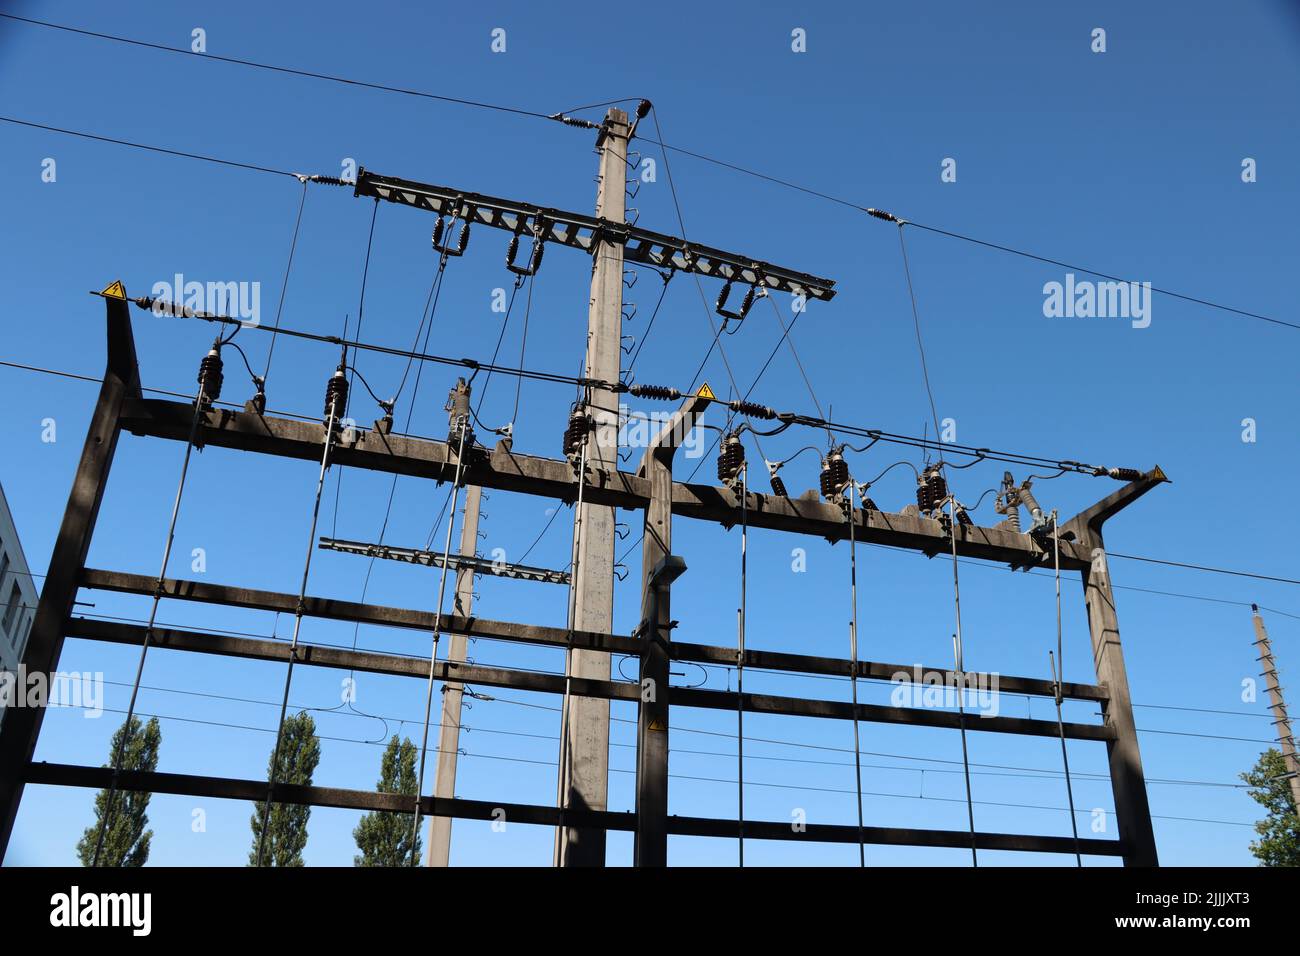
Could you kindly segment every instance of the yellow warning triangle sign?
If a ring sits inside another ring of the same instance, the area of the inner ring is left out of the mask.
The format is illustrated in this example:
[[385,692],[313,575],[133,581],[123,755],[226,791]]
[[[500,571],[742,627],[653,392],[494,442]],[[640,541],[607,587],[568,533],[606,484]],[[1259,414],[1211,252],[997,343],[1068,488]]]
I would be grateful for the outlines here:
[[648,728],[650,731],[665,732],[667,728],[664,721],[658,718],[652,718]]
[[127,297],[124,286],[121,280],[116,280],[101,292],[101,296],[122,300],[126,300]]
[[697,397],[710,400],[716,400],[716,396],[707,382],[704,382],[697,393]]

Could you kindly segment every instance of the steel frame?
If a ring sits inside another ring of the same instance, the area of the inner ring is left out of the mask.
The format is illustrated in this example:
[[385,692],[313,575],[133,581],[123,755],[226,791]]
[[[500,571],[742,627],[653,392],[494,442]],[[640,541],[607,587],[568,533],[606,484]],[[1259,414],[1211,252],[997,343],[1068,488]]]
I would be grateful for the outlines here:
[[633,225],[437,185],[378,175],[361,168],[358,172],[354,194],[411,206],[443,216],[453,216],[462,224],[487,226],[517,235],[531,236],[535,227],[541,240],[589,252],[602,240],[623,244],[625,260],[651,266],[711,276],[827,301],[836,294],[833,281],[656,232]]
[[[1166,479],[1158,467],[1062,525],[1077,538],[1061,545],[1061,566],[1082,576],[1099,683],[1061,685],[1064,698],[1097,703],[1104,718],[1099,725],[1006,717],[979,718],[943,711],[744,693],[742,703],[747,712],[819,717],[1102,741],[1108,746],[1119,839],[1081,839],[1077,848],[1089,855],[1121,856],[1126,865],[1155,866],[1157,858],[1101,532],[1105,520]],[[85,560],[120,432],[185,441],[193,404],[143,399],[127,302],[107,297],[107,367],[24,657],[27,673],[56,671],[65,637],[137,645],[145,640],[146,628],[74,615],[73,604],[82,588],[153,595],[158,581],[150,576],[85,567]],[[642,677],[666,687],[669,661],[736,664],[735,648],[672,641],[668,605],[671,581],[685,566],[670,550],[673,515],[732,525],[739,522],[740,500],[731,489],[672,481],[672,437],[681,418],[698,419],[709,401],[691,396],[646,454],[637,474],[589,469],[587,499],[646,512],[642,626],[625,636],[443,614],[443,631],[492,639],[635,655],[642,661]],[[734,692],[671,687],[639,711],[636,814],[566,808],[564,825],[635,832],[637,864],[665,864],[668,834],[736,838],[739,821],[671,816],[667,813],[667,726],[672,707],[736,710]],[[7,847],[25,783],[99,788],[107,785],[111,769],[32,762],[43,716],[39,708],[11,708],[0,728],[0,859]],[[201,443],[290,458],[319,460],[324,437],[321,425],[212,408],[200,430]],[[359,431],[337,449],[335,464],[451,481],[456,461],[445,442],[375,431]],[[466,469],[464,483],[572,501],[577,487],[571,463],[517,454],[505,442]],[[795,832],[787,822],[745,820],[747,839],[968,848],[973,844],[969,831],[814,824]],[[849,534],[845,512],[812,496],[790,499],[748,492],[748,524],[842,541]],[[860,510],[853,515],[856,539],[934,554],[954,544],[940,521]],[[1051,557],[1031,536],[998,529],[957,525],[956,553],[1022,568],[1048,565]],[[264,799],[266,782],[163,773],[122,772],[120,788],[247,800]],[[286,659],[282,643],[175,628],[155,628],[149,642],[162,648],[271,661]],[[428,679],[428,658],[302,644],[295,663]],[[161,588],[165,598],[267,610],[295,610],[297,595],[168,578]],[[434,613],[308,596],[303,603],[305,616],[379,624],[428,632],[434,625]],[[445,661],[436,665],[435,679],[563,694],[565,676]],[[421,796],[423,814],[487,820],[500,807],[511,821],[555,826],[561,820],[559,808]],[[279,785],[275,799],[286,803],[410,812],[409,799],[374,792]],[[743,665],[789,672],[848,676],[850,661],[781,652],[746,650]],[[1073,838],[979,832],[972,839],[978,849],[1074,853]],[[568,692],[580,697],[641,702],[641,684],[572,677]],[[1057,689],[1050,680],[998,675],[1002,691],[1051,698]],[[859,661],[858,677],[896,680],[914,667]]]

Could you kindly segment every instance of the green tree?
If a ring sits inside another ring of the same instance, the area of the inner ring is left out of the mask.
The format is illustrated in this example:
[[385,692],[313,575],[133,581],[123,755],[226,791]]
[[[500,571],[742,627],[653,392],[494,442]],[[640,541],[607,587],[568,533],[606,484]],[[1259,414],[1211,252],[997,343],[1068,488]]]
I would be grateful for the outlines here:
[[[314,721],[305,711],[286,718],[282,730],[278,764],[274,769],[273,778],[276,784],[310,785],[320,758],[320,746]],[[262,865],[278,867],[300,867],[304,865],[302,853],[307,841],[311,808],[305,805],[271,804],[266,839],[262,854]],[[265,802],[259,802],[251,818],[252,846],[249,856],[249,865],[257,866]],[[272,775],[272,761],[276,759],[274,748],[268,763],[268,780]]]
[[1262,754],[1252,771],[1241,775],[1241,779],[1251,787],[1250,796],[1267,810],[1267,816],[1254,825],[1261,839],[1251,843],[1250,848],[1263,867],[1300,867],[1300,821],[1288,780],[1283,778],[1287,771],[1283,756],[1277,748],[1271,748]]
[[[422,842],[417,832],[412,850],[412,834],[415,814],[384,811],[375,811],[364,815],[352,834],[362,854],[354,857],[354,865],[370,867],[396,867],[417,865],[421,854]],[[400,741],[395,733],[388,744],[381,760],[381,774],[376,786],[379,792],[414,796],[417,788],[416,775],[417,748],[407,737]],[[417,863],[412,864],[412,855]]]
[[[118,790],[112,797],[112,810],[109,814],[110,790],[100,790],[95,799],[95,823],[86,829],[77,845],[78,856],[83,866],[92,866],[100,828],[109,816],[97,865],[108,867],[142,867],[148,860],[153,831],[147,829],[148,822],[147,811],[152,793]],[[128,725],[125,721],[114,734],[110,746],[110,762],[122,746],[121,770],[156,771],[161,740],[160,725],[155,717],[142,727],[140,720],[133,716]]]

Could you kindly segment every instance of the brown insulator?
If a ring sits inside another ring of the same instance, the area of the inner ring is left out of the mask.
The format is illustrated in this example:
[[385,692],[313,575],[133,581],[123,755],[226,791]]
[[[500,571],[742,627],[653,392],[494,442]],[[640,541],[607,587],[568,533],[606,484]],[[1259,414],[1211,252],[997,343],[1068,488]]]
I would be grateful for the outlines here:
[[820,480],[820,489],[823,497],[828,500],[840,497],[846,484],[849,480],[849,471],[847,463],[839,449],[833,449],[824,460]]
[[223,382],[223,361],[218,350],[214,347],[201,361],[197,379],[200,388],[204,406],[209,406],[219,399]]
[[745,454],[743,442],[738,434],[732,433],[724,436],[717,461],[717,471],[718,479],[725,484],[730,484],[736,480],[745,462]]
[[582,409],[575,408],[571,413],[563,438],[563,451],[566,457],[577,457],[584,439],[590,430],[591,421]]
[[327,386],[324,407],[324,415],[327,420],[332,417],[336,423],[343,418],[346,413],[349,385],[344,368],[341,364],[328,381]]

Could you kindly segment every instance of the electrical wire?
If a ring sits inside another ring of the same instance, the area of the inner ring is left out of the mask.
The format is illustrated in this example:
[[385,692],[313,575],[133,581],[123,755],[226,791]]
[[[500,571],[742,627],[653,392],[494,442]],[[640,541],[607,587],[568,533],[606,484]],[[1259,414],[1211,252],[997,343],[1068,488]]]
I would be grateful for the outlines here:
[[0,13],[0,17],[13,21],[98,39],[190,57],[202,61],[213,61],[340,84],[528,117],[554,121],[558,116],[529,110],[424,91],[347,78],[341,76],[265,63],[247,59],[225,56],[209,52],[198,53],[192,50],[147,41],[4,13]]
[[269,374],[275,345],[280,324],[297,243],[305,205],[308,181],[304,179],[302,183],[302,192],[298,208],[275,317],[271,341],[268,347],[267,357],[262,379],[264,384]]
[[454,523],[455,508],[466,457],[466,433],[469,423],[463,417],[460,422],[459,437],[457,448],[457,465],[451,491],[451,518],[448,522],[446,540],[440,574],[437,609],[432,640],[419,766],[416,782],[415,805],[411,835],[411,867],[417,866],[416,851],[421,813],[421,800],[431,717],[436,665],[441,634],[446,582]]
[[857,575],[854,495],[857,489],[851,478],[848,484],[849,509],[846,515],[849,531],[851,613],[850,628],[850,677],[854,750],[857,818],[860,867],[865,868],[866,864],[862,796],[861,752],[858,694],[858,622]]
[[[294,178],[298,178],[299,174],[285,170],[254,164],[234,161],[206,155],[157,146],[33,122],[6,116],[0,116],[0,122],[42,130],[85,139],[108,143],[177,157],[193,159],[224,166]],[[0,17],[9,16],[0,12]]]
[[[1049,666],[1054,687],[1054,699],[1062,758],[1077,866],[1082,869],[1083,863],[1079,843],[1079,838],[1067,746],[1062,717],[1064,671],[1063,636],[1063,619],[1061,602],[1059,532],[1057,512],[1052,510],[1052,531],[1055,586],[1056,647],[1055,658],[1049,649]],[[1057,661],[1061,662],[1059,673],[1057,667]]]
[[[1107,557],[1139,561],[1211,573],[1250,578],[1291,585],[1300,585],[1300,579],[1295,579],[1252,572],[1177,562],[1162,559],[1107,551]],[[0,359],[0,367],[6,367],[96,384],[103,384],[100,377]],[[1114,585],[1115,589],[1128,590],[1181,599],[1248,607],[1253,603],[1126,585]],[[491,369],[494,365],[482,365],[471,360],[457,360],[425,355],[417,351],[385,350],[411,357],[472,368],[476,366]],[[142,385],[142,391],[179,398],[190,398],[185,393]],[[268,410],[269,413],[300,420],[315,421],[312,416],[288,411]],[[1262,610],[1293,619],[1300,619],[1300,614],[1276,608],[1260,605]],[[243,409],[241,404],[214,401],[214,405],[235,409]],[[340,340],[330,336],[312,336],[320,340],[339,344]],[[564,384],[582,383],[580,378],[561,378]],[[907,465],[915,470],[915,466],[905,460],[894,463],[891,467]],[[348,343],[355,347],[383,349],[363,343]],[[962,563],[985,567],[982,563],[962,558]],[[847,430],[855,426],[836,425],[837,430]],[[884,476],[884,472],[867,484],[873,484]],[[516,374],[515,370],[505,369],[502,374]],[[986,454],[985,460],[1001,460]],[[872,543],[872,547],[890,547]],[[1032,568],[1024,573],[1038,573]],[[901,439],[906,436],[887,436]],[[421,437],[402,432],[410,437]],[[1062,471],[1052,478],[1068,472]],[[882,441],[887,438],[882,432]]]
[[289,650],[282,704],[270,768],[265,805],[262,813],[254,864],[260,868],[264,856],[267,834],[270,828],[270,815],[277,778],[291,683],[298,650],[301,627],[304,614],[304,603],[312,558],[316,545],[315,538],[326,474],[338,424],[346,407],[346,396],[339,396],[336,391],[331,391],[327,412],[320,469],[314,497],[314,502],[302,577],[294,617],[294,625]]
[[126,746],[133,733],[134,712],[147,655],[149,649],[175,537],[175,533],[190,463],[195,445],[200,421],[203,416],[208,385],[208,376],[201,374],[199,378],[199,388],[194,400],[194,411],[183,457],[158,576],[151,602],[149,618],[141,645],[131,697],[113,758],[110,782],[92,856],[91,867],[98,867],[108,826],[113,817],[115,800]]

